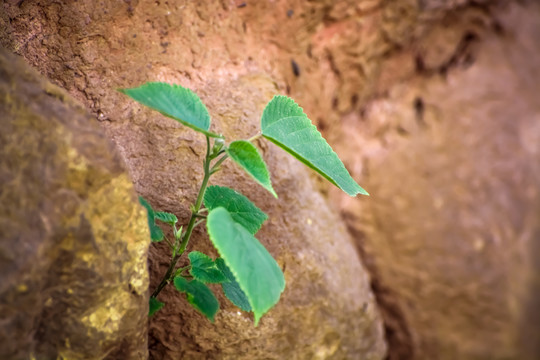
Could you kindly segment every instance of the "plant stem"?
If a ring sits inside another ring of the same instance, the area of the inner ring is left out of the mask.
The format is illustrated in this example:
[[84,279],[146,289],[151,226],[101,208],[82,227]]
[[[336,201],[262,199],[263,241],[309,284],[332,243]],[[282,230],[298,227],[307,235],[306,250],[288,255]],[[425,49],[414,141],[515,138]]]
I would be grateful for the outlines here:
[[256,140],[262,136],[262,135],[260,132],[250,138],[245,141],[252,142]]
[[164,239],[171,249],[174,249],[174,247],[172,243],[170,242],[166,236],[164,236]]
[[200,217],[199,211],[202,205],[204,194],[208,184],[209,179],[212,174],[210,167],[211,156],[210,151],[210,139],[206,136],[207,146],[206,156],[203,163],[204,165],[204,177],[200,187],[197,199],[193,207],[190,219],[179,247],[171,261],[170,265],[164,277],[156,289],[150,296],[156,298],[161,291],[172,279],[174,275],[173,272],[180,258],[183,254],[187,246],[194,228],[199,223],[196,223],[196,219]]
[[219,166],[228,158],[228,154],[224,154],[220,159],[219,158],[210,170],[211,174],[215,173],[215,172],[219,171]]
[[175,277],[181,275],[182,272],[186,270],[191,268],[191,266],[189,265],[187,266],[176,270],[174,274]]

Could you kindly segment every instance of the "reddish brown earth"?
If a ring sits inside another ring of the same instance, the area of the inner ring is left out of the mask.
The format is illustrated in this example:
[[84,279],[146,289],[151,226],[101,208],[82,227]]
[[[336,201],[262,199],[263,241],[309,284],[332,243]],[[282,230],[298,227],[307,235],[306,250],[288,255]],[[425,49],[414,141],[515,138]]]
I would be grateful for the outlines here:
[[[377,311],[359,312],[364,300],[348,301],[359,296],[372,305],[363,269],[332,209],[341,214],[371,275],[371,283],[385,326],[390,359],[537,359],[540,352],[538,261],[540,214],[540,133],[539,70],[540,6],[534,1],[384,1],[216,1],[194,6],[193,2],[140,1],[109,2],[5,2],[0,17],[0,43],[17,53],[92,110],[123,156],[137,189],[159,208],[173,212],[185,220],[201,170],[192,164],[187,171],[178,166],[196,161],[203,145],[199,137],[131,103],[112,89],[153,80],[176,82],[195,89],[209,106],[217,130],[232,136],[252,136],[263,105],[276,91],[290,95],[300,103],[341,156],[354,177],[372,193],[370,198],[349,199],[283,156],[270,145],[261,145],[271,167],[280,199],[279,204],[244,179],[234,167],[227,168],[233,177],[218,179],[223,184],[235,184],[263,206],[272,219],[261,238],[285,268],[289,291],[259,332],[269,335],[273,348],[228,311],[216,333],[176,297],[171,311],[155,318],[150,324],[150,347],[152,357],[205,355],[232,359],[236,349],[246,356],[259,356],[271,349],[294,358],[381,358],[384,354]],[[152,284],[165,265],[164,248],[150,251]],[[337,307],[328,300],[346,286],[351,293],[342,294]],[[229,342],[227,332],[237,334],[243,328],[242,341]],[[324,319],[323,326],[306,320],[306,313],[312,319]],[[331,201],[330,209],[316,190]],[[315,229],[304,225],[309,218]]]

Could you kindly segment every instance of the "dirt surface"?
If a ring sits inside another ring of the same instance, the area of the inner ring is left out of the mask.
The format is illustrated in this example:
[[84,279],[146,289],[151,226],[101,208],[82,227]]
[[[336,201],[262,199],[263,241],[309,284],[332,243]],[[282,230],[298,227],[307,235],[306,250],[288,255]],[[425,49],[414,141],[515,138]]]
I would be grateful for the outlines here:
[[[198,137],[134,105],[111,89],[157,80],[180,83],[197,91],[208,105],[218,131],[245,137],[254,135],[261,108],[274,92],[289,94],[301,104],[345,162],[352,175],[372,194],[371,198],[349,199],[320,179],[299,170],[271,146],[261,145],[270,164],[281,200],[294,203],[292,214],[247,182],[231,166],[232,178],[218,181],[236,185],[259,203],[279,225],[270,224],[262,239],[286,270],[307,252],[328,270],[335,258],[362,274],[357,258],[349,254],[345,262],[340,258],[350,251],[347,235],[332,236],[336,221],[330,210],[340,211],[372,276],[371,284],[384,319],[390,359],[537,359],[540,330],[530,321],[539,300],[534,253],[538,246],[539,184],[538,159],[538,68],[533,60],[538,48],[540,9],[535,1],[402,0],[326,1],[217,1],[196,5],[191,2],[129,1],[111,3],[81,2],[5,2],[0,17],[0,42],[25,57],[28,62],[86,104],[94,113],[124,156],[137,189],[159,208],[174,212],[185,220],[201,174],[197,166],[181,171],[177,165],[197,159],[203,145]],[[296,357],[341,358],[356,346],[379,357],[383,353],[375,325],[362,336],[360,324],[378,319],[375,312],[353,318],[357,328],[350,335],[363,345],[346,345],[349,340],[337,339],[327,327],[316,335],[319,350],[310,347],[303,336],[294,336],[304,325],[292,330],[290,318],[278,344],[279,351],[298,351]],[[151,323],[151,352],[157,359],[169,354],[207,354],[229,356],[226,349],[253,345],[255,335],[247,330],[242,341],[217,344],[200,335],[210,331],[205,322],[189,321],[194,326],[176,341],[163,317]],[[346,286],[349,272],[316,273],[305,264],[290,273],[287,280],[320,284],[324,275]],[[306,293],[331,292],[328,283],[322,289],[293,288],[291,295],[285,295],[282,307],[293,307]],[[166,266],[162,248],[151,252],[151,268],[154,273]],[[318,231],[329,231],[336,244],[330,252],[326,238],[318,243]],[[297,225],[308,218],[321,227],[314,234]],[[365,275],[361,275],[352,291],[355,298],[365,291]],[[178,301],[180,315],[173,328],[179,328],[190,312]],[[328,209],[313,188],[331,200],[332,208]],[[270,332],[275,337],[282,324],[278,322]],[[277,233],[289,234],[286,239],[274,239]],[[328,318],[342,319],[333,312]]]

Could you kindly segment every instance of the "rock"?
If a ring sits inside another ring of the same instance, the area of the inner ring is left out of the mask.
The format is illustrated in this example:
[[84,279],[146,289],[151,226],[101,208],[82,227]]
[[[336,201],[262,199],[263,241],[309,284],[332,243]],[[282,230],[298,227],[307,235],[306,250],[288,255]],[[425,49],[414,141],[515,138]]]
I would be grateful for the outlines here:
[[468,32],[462,19],[447,22],[445,32],[438,28],[426,38],[422,47],[429,49],[446,44],[446,59],[426,62],[434,65],[435,72],[424,69],[405,83],[392,86],[387,95],[371,102],[362,115],[349,114],[340,129],[329,129],[347,145],[342,148],[347,165],[364,173],[366,187],[372,196],[372,202],[351,201],[332,191],[333,199],[342,206],[348,225],[365,254],[377,288],[376,293],[388,326],[402,338],[390,340],[391,353],[398,350],[400,344],[410,346],[397,359],[540,359],[539,285],[540,206],[540,104],[538,100],[540,71],[534,59],[540,58],[540,8],[536,2],[524,6],[516,4],[494,10],[487,27],[470,25],[469,43],[457,47],[443,40]]
[[[90,0],[76,3],[67,2],[41,6],[27,3],[6,7],[6,31],[0,31],[1,41],[83,102],[93,111],[122,154],[138,192],[146,197],[156,209],[174,212],[184,224],[187,219],[190,203],[194,200],[202,174],[200,164],[205,142],[203,137],[169,119],[141,107],[114,90],[118,87],[136,86],[145,81],[156,80],[178,83],[196,90],[207,104],[214,121],[214,129],[232,138],[248,137],[256,133],[263,107],[278,90],[264,45],[255,37],[246,36],[243,8],[215,3],[179,5],[140,1],[136,3],[121,2],[103,8]],[[248,314],[239,313],[222,296],[218,297],[223,308],[213,325],[190,307],[181,294],[168,287],[159,298],[168,305],[151,319],[149,343],[151,358],[212,358],[235,359],[271,358],[350,359],[383,359],[386,352],[382,323],[369,284],[369,279],[342,223],[315,188],[309,171],[272,145],[261,142],[280,200],[274,200],[233,165],[228,164],[214,182],[241,190],[270,215],[270,220],[258,236],[284,269],[288,286],[279,304],[261,320],[261,324],[255,329]],[[169,258],[166,246],[153,246],[150,251],[151,288],[155,286],[163,274]],[[202,230],[197,229],[191,247],[210,252],[211,248]],[[264,10],[258,9],[258,22],[265,22]],[[91,19],[83,26],[84,19]],[[37,40],[30,33],[37,33]]]
[[[338,218],[314,189],[306,168],[270,143],[258,141],[268,164],[279,199],[275,199],[265,190],[246,177],[238,167],[231,163],[225,163],[222,171],[213,178],[212,183],[232,187],[245,194],[269,215],[269,220],[256,235],[284,269],[287,287],[276,307],[263,317],[258,327],[254,329],[252,317],[237,310],[224,296],[218,296],[222,309],[213,324],[189,307],[177,291],[170,287],[159,296],[168,305],[153,317],[150,326],[150,354],[153,359],[184,358],[256,359],[263,358],[279,359],[288,358],[325,359],[383,359],[385,351],[382,325],[369,285],[369,280],[347,233]],[[205,144],[204,137],[184,129],[180,130],[197,155],[190,151],[176,152],[173,167],[169,158],[151,156],[149,140],[160,144],[160,153],[173,153],[180,146],[169,129],[155,129],[148,138],[138,137],[140,148],[145,150],[131,154],[135,158],[152,160],[139,168],[140,186],[158,207],[182,215],[187,220],[187,202],[196,199],[196,186],[202,179],[201,162]],[[276,91],[271,80],[263,76],[249,76],[233,81],[215,82],[198,91],[206,100],[211,113],[215,114],[213,129],[223,134],[229,139],[248,138],[257,132],[256,123],[264,106]],[[169,256],[165,247],[151,249],[152,288],[157,286],[158,276],[165,272]],[[191,248],[216,255],[204,232],[199,229],[191,243]],[[154,185],[163,174],[159,170],[168,167],[167,177],[177,180],[166,187]],[[140,134],[142,129],[123,130],[127,140],[131,133]],[[175,203],[170,201],[176,197],[183,201]],[[190,188],[182,189],[180,184],[188,184]],[[238,119],[235,114],[242,114]]]
[[[538,54],[538,5],[532,1],[509,5],[507,1],[419,1],[388,2],[378,10],[364,14],[342,3],[321,1],[307,9],[294,9],[301,16],[285,19],[285,1],[266,6],[267,17],[277,20],[258,27],[257,15],[262,3],[244,17],[250,35],[268,46],[263,50],[279,73],[277,83],[301,103],[319,124],[357,179],[366,179],[368,190],[373,189],[370,201],[352,200],[326,185],[321,186],[341,209],[370,269],[378,303],[384,314],[391,359],[435,358],[486,359],[501,357],[524,359],[540,358],[537,313],[534,309],[540,297],[536,272],[538,201],[533,189],[538,187],[537,162],[537,81],[537,67],[534,54]],[[288,68],[291,55],[302,70],[298,77]],[[494,233],[500,240],[497,245],[487,246]],[[526,224],[505,214],[532,219]],[[446,217],[440,217],[434,206],[441,206]],[[435,194],[443,192],[444,205]]]
[[[231,136],[252,136],[262,107],[273,92],[288,93],[302,105],[346,163],[355,178],[372,193],[372,198],[350,199],[303,170],[270,146],[263,145],[282,199],[276,203],[229,165],[218,183],[236,185],[265,209],[272,218],[260,237],[284,267],[290,285],[280,305],[260,324],[266,338],[258,337],[247,321],[227,307],[221,316],[230,318],[231,327],[221,318],[216,329],[200,319],[175,294],[165,292],[170,307],[151,321],[151,356],[231,357],[235,348],[244,356],[255,356],[255,348],[268,349],[283,325],[283,339],[276,343],[276,356],[291,350],[300,359],[303,352],[337,358],[358,347],[375,349],[366,353],[383,354],[375,313],[347,319],[351,335],[340,340],[329,332],[331,319],[344,319],[338,313],[312,315],[314,305],[328,296],[306,300],[301,291],[312,294],[318,291],[295,285],[312,277],[311,286],[330,294],[348,282],[332,272],[336,288],[313,270],[314,259],[332,268],[333,255],[362,275],[347,296],[366,296],[364,271],[350,253],[344,261],[341,247],[353,253],[337,221],[317,194],[305,195],[313,187],[325,194],[344,217],[369,269],[379,310],[383,313],[390,359],[539,359],[538,274],[538,150],[537,108],[538,4],[532,0],[513,2],[505,0],[341,1],[293,2],[282,0],[267,2],[185,4],[145,1],[130,1],[105,4],[88,1],[6,4],[0,14],[0,42],[19,54],[92,110],[121,152],[139,192],[160,209],[172,211],[185,221],[201,175],[197,162],[204,145],[197,135],[129,102],[112,89],[153,80],[181,83],[198,91],[209,106],[216,128]],[[283,307],[302,310],[311,317],[325,319],[311,346],[304,341],[318,327],[289,317]],[[338,233],[336,249],[327,249],[309,229],[318,222]],[[151,248],[153,284],[167,263],[164,247]],[[300,228],[307,215],[305,206],[317,207],[318,221]],[[209,250],[200,231],[192,244]],[[280,207],[285,199],[303,218]],[[353,338],[365,338],[366,345],[346,345]],[[361,323],[374,322],[363,336]],[[168,328],[183,329],[175,337]],[[275,238],[279,230],[288,238]]]
[[56,358],[85,359],[143,359],[147,357],[147,339],[146,335],[148,274],[146,260],[149,235],[144,210],[138,204],[130,181],[116,152],[92,117],[64,91],[46,81],[19,58],[0,47],[0,120],[2,128],[0,135],[0,273],[0,359],[51,359]]

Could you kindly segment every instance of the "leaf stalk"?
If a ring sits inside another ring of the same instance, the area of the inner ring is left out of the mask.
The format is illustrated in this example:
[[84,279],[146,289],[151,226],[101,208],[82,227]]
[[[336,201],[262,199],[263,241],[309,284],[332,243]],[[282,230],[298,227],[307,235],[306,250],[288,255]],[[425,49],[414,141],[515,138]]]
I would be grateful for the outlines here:
[[258,139],[262,136],[262,133],[260,132],[255,135],[246,140],[246,141],[251,142],[253,142]]
[[215,171],[213,171],[216,166],[217,165],[224,161],[227,155],[223,156],[210,170],[210,163],[212,159],[211,153],[210,140],[208,136],[206,136],[207,147],[206,154],[203,164],[204,168],[204,177],[200,187],[196,202],[195,203],[191,210],[191,216],[185,232],[181,238],[182,239],[178,248],[174,248],[172,259],[168,269],[157,288],[156,288],[150,297],[156,298],[163,288],[174,279],[176,273],[174,270],[178,262],[185,251],[188,244],[194,228],[203,221],[195,221],[202,216],[199,212],[201,208],[204,196],[210,177]]

